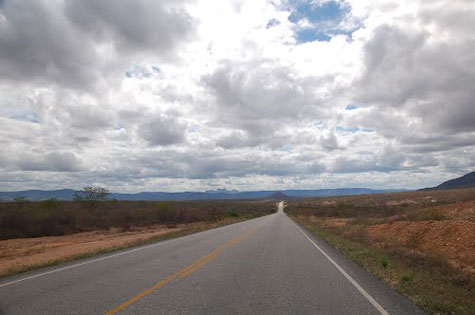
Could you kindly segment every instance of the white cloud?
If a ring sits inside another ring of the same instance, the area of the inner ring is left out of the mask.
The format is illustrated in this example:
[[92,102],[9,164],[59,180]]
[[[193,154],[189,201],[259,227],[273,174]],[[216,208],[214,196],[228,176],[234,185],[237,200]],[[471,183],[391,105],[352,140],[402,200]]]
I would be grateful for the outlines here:
[[[432,1],[346,0],[341,5],[345,10],[341,20],[322,23],[303,19],[293,24],[289,19],[295,3],[291,1],[150,1],[21,1],[5,0],[0,6],[0,155],[0,189],[80,187],[92,183],[103,184],[116,191],[172,190],[201,190],[224,187],[242,190],[357,186],[415,188],[436,184],[442,179],[473,170],[475,151],[475,113],[473,84],[475,76],[474,2],[468,0],[460,1],[440,0]],[[303,28],[317,29],[330,25],[341,32],[327,41],[298,42],[296,33]],[[351,103],[356,109],[344,110]]]

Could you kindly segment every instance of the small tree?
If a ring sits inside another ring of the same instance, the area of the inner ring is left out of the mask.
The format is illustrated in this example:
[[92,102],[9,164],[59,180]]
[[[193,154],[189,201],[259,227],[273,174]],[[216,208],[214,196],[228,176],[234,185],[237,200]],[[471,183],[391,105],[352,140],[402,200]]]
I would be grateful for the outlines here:
[[24,207],[24,206],[28,201],[28,199],[24,196],[18,196],[14,198],[14,201],[18,208],[20,208],[20,209]]
[[43,203],[44,207],[50,209],[57,208],[59,205],[59,200],[56,198],[50,198],[43,201]]
[[91,186],[83,187],[83,190],[75,192],[73,196],[73,201],[81,202],[85,205],[93,209],[97,208],[98,205],[102,202],[108,200],[110,193],[106,188],[100,187]]

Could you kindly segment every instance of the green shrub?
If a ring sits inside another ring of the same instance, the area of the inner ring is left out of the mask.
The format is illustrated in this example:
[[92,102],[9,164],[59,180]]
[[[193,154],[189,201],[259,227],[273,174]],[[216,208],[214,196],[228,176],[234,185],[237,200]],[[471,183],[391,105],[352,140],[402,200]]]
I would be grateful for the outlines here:
[[430,209],[432,210],[428,210],[420,212],[412,213],[408,215],[408,219],[411,221],[442,221],[447,219],[447,218],[440,210],[436,209]]
[[17,196],[19,197],[15,197],[14,200],[15,203],[18,208],[22,209],[28,201],[28,199],[26,197],[22,196]]
[[385,269],[387,269],[389,265],[389,262],[387,257],[383,257],[382,259],[381,257],[381,266]]
[[56,198],[49,198],[51,199],[47,199],[42,202],[45,208],[50,209],[55,208],[59,206],[59,200]]
[[233,211],[228,211],[228,216],[233,217],[239,217],[239,214]]

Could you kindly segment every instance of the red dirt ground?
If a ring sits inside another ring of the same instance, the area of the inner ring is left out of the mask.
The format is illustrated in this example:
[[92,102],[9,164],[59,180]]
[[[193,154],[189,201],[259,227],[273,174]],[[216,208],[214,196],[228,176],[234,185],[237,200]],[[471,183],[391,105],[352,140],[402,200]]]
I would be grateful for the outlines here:
[[433,256],[441,256],[447,259],[452,263],[456,265],[465,265],[469,271],[475,271],[475,223],[467,220],[447,220],[443,221],[423,221],[417,222],[403,221],[366,227],[367,237],[372,241],[380,244],[384,243],[395,246],[408,247]]

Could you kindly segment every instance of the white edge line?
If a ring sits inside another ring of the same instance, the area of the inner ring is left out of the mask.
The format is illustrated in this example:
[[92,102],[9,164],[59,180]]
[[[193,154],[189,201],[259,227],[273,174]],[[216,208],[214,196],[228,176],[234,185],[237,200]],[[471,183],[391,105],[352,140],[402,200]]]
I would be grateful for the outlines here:
[[335,266],[337,270],[341,272],[346,279],[369,301],[379,312],[380,314],[385,315],[389,315],[389,313],[370,295],[340,266],[310,238],[296,223],[291,220],[297,228],[307,239],[310,242]]
[[[21,282],[53,273],[70,269],[100,261],[107,259],[142,250],[157,246],[160,246],[172,242],[188,238],[190,238],[210,232],[222,229],[234,225],[232,224],[204,231],[199,232],[184,236],[168,240],[163,241],[159,241],[156,243],[144,246],[139,247],[113,254],[107,256],[68,266],[52,270],[16,280],[2,284],[0,284],[0,288],[15,284]],[[240,222],[234,223],[237,224],[244,223],[248,223],[253,220],[263,218],[267,216],[263,216],[257,218]]]

